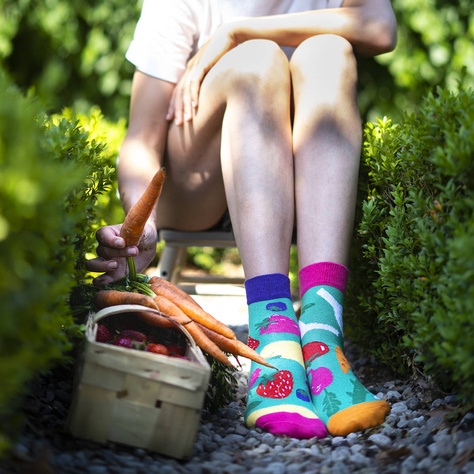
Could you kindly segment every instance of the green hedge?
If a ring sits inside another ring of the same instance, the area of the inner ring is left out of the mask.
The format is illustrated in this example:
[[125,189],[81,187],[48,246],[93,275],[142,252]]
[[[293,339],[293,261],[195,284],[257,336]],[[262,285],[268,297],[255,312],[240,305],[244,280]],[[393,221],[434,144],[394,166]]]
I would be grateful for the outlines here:
[[436,94],[429,94],[423,101],[416,114],[405,116],[400,124],[392,124],[387,118],[366,126],[364,151],[369,183],[363,203],[354,250],[346,314],[348,334],[400,373],[421,372],[431,377],[445,390],[457,392],[467,400],[474,401],[474,137],[474,95],[472,91],[463,91],[455,95],[439,88]]
[[[78,119],[71,116],[50,118],[44,114],[40,103],[32,97],[23,97],[0,70],[0,339],[0,453],[8,444],[10,431],[18,419],[18,405],[25,383],[41,371],[51,368],[53,363],[64,358],[77,327],[70,313],[68,299],[72,288],[87,278],[84,262],[85,254],[92,251],[94,244],[94,231],[101,221],[97,213],[97,199],[112,185],[112,153],[80,126]],[[88,122],[92,123],[99,113],[93,112]]]

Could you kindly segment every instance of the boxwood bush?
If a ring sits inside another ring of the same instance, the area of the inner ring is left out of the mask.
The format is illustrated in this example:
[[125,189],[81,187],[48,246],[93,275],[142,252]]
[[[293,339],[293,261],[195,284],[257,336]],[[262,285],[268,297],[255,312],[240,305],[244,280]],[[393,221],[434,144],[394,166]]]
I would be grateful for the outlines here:
[[362,202],[360,222],[356,234],[346,311],[347,331],[349,335],[398,372],[404,374],[421,372],[430,377],[444,390],[456,392],[470,402],[474,401],[474,120],[474,96],[472,91],[462,91],[456,95],[439,88],[436,94],[430,93],[421,103],[417,113],[405,116],[398,125],[387,119],[367,124],[365,131],[364,156],[365,166],[368,171],[368,189]]
[[110,165],[112,153],[78,124],[79,120],[71,115],[51,118],[44,114],[40,103],[31,96],[22,96],[0,70],[0,339],[0,452],[7,446],[10,432],[18,420],[18,407],[26,382],[41,371],[51,368],[54,362],[63,359],[70,346],[71,338],[77,328],[69,310],[68,299],[72,288],[87,277],[84,265],[85,254],[93,249],[94,242],[94,230],[100,222],[97,212],[97,199],[111,186],[113,169]]

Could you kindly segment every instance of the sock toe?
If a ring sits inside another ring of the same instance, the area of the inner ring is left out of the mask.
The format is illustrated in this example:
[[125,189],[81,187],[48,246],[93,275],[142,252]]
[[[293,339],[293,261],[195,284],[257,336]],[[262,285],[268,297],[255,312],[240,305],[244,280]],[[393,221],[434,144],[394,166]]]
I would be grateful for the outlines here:
[[323,438],[327,436],[327,431],[323,422],[318,419],[310,419],[296,413],[292,413],[278,412],[260,416],[256,422],[256,426],[275,435],[287,436],[298,439],[310,439],[314,437]]
[[390,406],[386,401],[381,400],[362,403],[354,405],[340,411],[332,416],[328,421],[328,432],[335,436],[347,436],[349,433],[363,430],[380,425],[384,422],[386,416],[390,411]]

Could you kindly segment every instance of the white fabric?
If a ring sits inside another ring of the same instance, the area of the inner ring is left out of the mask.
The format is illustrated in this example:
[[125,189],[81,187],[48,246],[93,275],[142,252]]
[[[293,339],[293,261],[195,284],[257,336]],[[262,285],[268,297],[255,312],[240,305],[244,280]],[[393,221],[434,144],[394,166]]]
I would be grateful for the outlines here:
[[[145,74],[167,81],[177,83],[184,71],[187,60],[202,46],[222,23],[241,17],[251,17],[290,13],[328,8],[339,8],[343,0],[144,0],[141,15],[135,31],[134,37],[126,54],[126,58]],[[291,54],[292,48],[283,48],[287,54]]]

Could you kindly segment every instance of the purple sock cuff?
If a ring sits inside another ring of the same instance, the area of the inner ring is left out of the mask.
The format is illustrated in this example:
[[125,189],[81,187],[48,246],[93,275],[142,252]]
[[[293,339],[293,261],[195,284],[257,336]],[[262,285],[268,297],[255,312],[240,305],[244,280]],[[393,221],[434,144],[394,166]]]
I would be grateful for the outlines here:
[[272,273],[274,274],[269,274],[257,276],[245,281],[245,286],[247,298],[247,304],[280,298],[286,298],[291,299],[290,280],[286,275],[279,273]]
[[334,287],[344,293],[345,293],[348,275],[348,268],[343,265],[329,262],[319,262],[305,267],[299,271],[300,293],[302,297],[306,291],[315,286],[325,285]]

